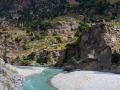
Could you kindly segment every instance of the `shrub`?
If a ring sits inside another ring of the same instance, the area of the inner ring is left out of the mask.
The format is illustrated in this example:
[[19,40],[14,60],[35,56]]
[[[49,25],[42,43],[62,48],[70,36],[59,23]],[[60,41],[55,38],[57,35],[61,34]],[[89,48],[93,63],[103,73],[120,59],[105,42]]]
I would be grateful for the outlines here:
[[64,41],[62,37],[56,37],[56,39],[58,42],[59,43],[63,43]]
[[22,37],[19,37],[19,36],[15,38],[15,40],[18,44],[22,39]]
[[36,62],[40,64],[42,64],[46,63],[46,60],[43,58],[39,57]]
[[49,20],[45,20],[41,22],[40,23],[40,28],[43,30],[47,30],[48,29],[50,25],[50,21]]
[[30,34],[32,34],[33,30],[33,29],[30,25],[28,28],[27,26],[26,32]]
[[21,60],[20,64],[22,65],[26,65],[24,66],[29,65],[32,63],[28,60]]
[[29,65],[31,64],[31,61],[27,58],[29,57],[23,56],[21,61],[20,62],[21,65],[26,65],[24,66]]
[[79,30],[82,31],[86,31],[90,30],[90,26],[91,28],[90,24],[84,22],[80,22]]
[[10,62],[10,63],[14,65],[15,64],[19,64],[20,62],[20,57],[18,55],[17,57]]
[[52,65],[50,64],[54,64],[55,60],[52,56],[47,59],[47,64]]
[[112,63],[116,64],[120,62],[120,54],[119,54],[115,52],[115,53],[112,54]]

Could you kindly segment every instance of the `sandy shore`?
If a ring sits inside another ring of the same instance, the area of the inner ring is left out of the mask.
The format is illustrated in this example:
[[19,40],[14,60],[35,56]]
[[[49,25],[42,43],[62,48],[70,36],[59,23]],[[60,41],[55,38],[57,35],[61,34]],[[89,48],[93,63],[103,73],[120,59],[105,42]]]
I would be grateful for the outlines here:
[[18,66],[20,67],[16,67],[16,69],[20,76],[21,75],[24,77],[30,76],[31,75],[40,73],[47,68],[43,67],[38,67],[24,66]]
[[92,71],[74,71],[76,72],[66,73],[61,73],[53,77],[51,80],[52,85],[59,89],[60,90],[120,90],[120,75],[118,74],[105,73]]

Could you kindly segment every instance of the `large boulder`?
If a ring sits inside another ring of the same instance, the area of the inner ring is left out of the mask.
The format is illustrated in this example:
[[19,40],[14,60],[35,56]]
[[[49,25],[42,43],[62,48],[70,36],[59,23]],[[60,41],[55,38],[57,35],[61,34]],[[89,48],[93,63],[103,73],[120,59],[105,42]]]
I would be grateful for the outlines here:
[[112,55],[112,51],[110,47],[108,47],[106,48],[100,52],[97,58],[100,66],[100,68],[108,68],[109,69],[111,67],[112,63],[111,64]]
[[[86,32],[82,32],[82,33],[78,41],[75,45],[73,45],[70,47],[68,47],[66,55],[67,55],[65,62],[69,62],[70,58],[74,57],[75,58],[78,63],[79,61],[79,65],[83,65],[81,66],[85,67],[83,66],[85,63],[87,68],[90,65],[89,62],[93,62],[95,61],[96,63],[97,60],[97,65],[95,62],[95,65],[94,66],[99,69],[103,69],[105,68],[110,69],[112,64],[112,55],[114,51],[118,51],[117,53],[119,53],[119,48],[120,49],[118,45],[120,40],[119,38],[120,34],[119,31],[114,30],[111,25],[103,23],[104,22],[98,22],[97,24],[93,25],[92,26],[90,30]],[[117,46],[116,44],[117,42]]]
[[66,71],[70,72],[76,69],[74,68],[76,67],[72,66],[68,65],[70,66],[65,66],[64,69],[64,71]]

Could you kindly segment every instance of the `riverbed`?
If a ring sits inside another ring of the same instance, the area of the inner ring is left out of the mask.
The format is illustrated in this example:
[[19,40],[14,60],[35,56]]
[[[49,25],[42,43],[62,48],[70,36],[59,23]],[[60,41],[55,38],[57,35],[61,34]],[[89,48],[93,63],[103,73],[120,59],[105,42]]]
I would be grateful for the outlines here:
[[51,68],[37,67],[23,67],[21,68],[20,66],[18,70],[20,74],[21,73],[24,77],[25,75],[25,78],[23,82],[23,89],[26,90],[56,90],[56,88],[51,85],[50,82],[49,82],[52,77],[61,72],[62,72],[62,69],[58,68]]
[[80,71],[68,72],[64,73],[62,69],[58,68],[54,68],[38,67],[26,67],[28,68],[23,67],[18,69],[19,73],[25,77],[24,81],[23,82],[23,89],[26,90],[120,90],[120,75],[118,74],[109,73],[105,72],[91,71]]
[[57,88],[60,90],[120,90],[120,75],[118,74],[104,72],[92,71],[73,71],[75,72],[65,73],[61,73],[55,76],[51,79],[51,83]]

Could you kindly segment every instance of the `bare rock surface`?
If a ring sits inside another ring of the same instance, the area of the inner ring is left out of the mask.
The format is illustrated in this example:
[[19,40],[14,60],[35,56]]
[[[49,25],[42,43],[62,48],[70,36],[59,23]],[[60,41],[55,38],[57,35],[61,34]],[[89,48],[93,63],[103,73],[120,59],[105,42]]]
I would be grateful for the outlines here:
[[89,63],[90,61],[90,63],[95,61],[96,63],[97,61],[97,65],[95,62],[94,67],[98,67],[98,69],[107,68],[109,69],[111,67],[112,63],[112,54],[116,51],[119,55],[119,51],[120,47],[118,45],[120,41],[119,37],[120,35],[120,33],[118,29],[116,31],[111,25],[107,24],[103,23],[105,22],[99,22],[94,25],[93,24],[90,30],[86,32],[82,31],[81,35],[77,43],[73,46],[68,48],[67,51],[66,55],[68,56],[66,61],[68,62],[72,59],[70,58],[74,58],[80,67],[84,68],[84,63],[85,61],[87,64],[85,66],[89,67],[87,66],[91,65]]
[[16,70],[17,69],[9,64],[5,64],[3,60],[1,58],[0,60],[0,90],[23,90],[23,84],[22,86],[23,77],[20,75],[18,73]]

